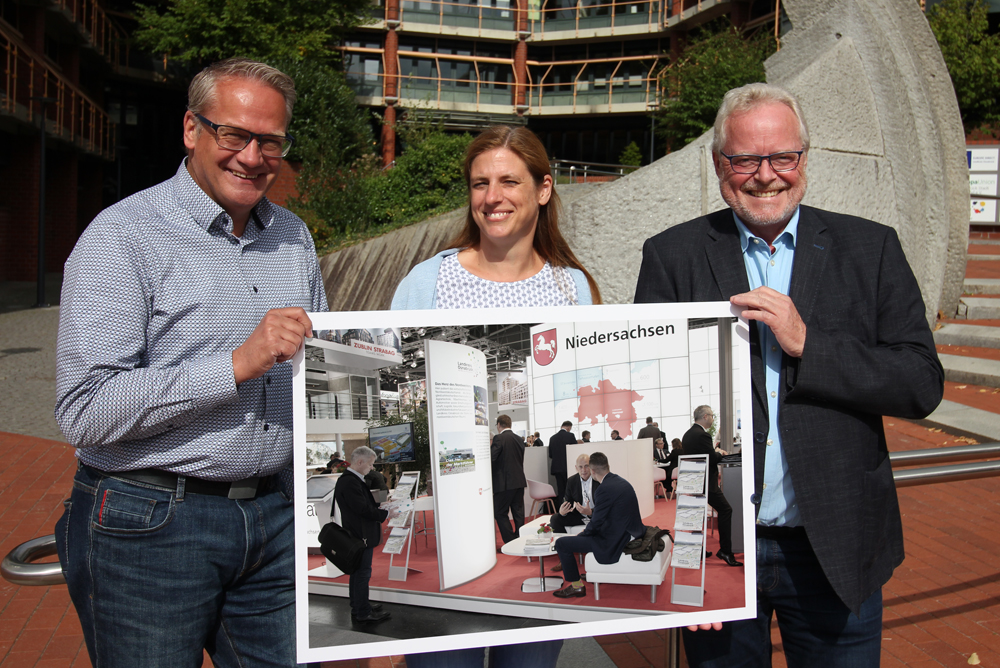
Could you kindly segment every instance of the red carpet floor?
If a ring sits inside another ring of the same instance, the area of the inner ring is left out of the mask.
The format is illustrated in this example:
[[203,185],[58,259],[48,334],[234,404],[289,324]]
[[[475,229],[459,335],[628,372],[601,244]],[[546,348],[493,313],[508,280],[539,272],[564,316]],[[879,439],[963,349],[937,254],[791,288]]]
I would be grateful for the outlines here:
[[[705,604],[703,608],[673,605],[669,602],[671,570],[667,571],[665,582],[658,588],[656,604],[650,603],[650,587],[637,585],[601,584],[600,601],[596,601],[589,589],[586,598],[557,599],[550,593],[522,593],[520,588],[524,579],[539,576],[538,560],[497,554],[497,564],[489,573],[467,584],[448,590],[447,594],[475,597],[520,601],[543,602],[547,604],[605,607],[663,612],[670,611],[688,612],[744,606],[744,567],[730,567],[713,556],[707,560],[705,579]],[[375,549],[371,587],[426,592],[439,592],[437,553],[433,534],[426,542],[423,536],[416,538],[411,550],[409,565],[423,573],[410,573],[406,582],[388,581],[389,556]],[[671,529],[674,523],[675,501],[657,499],[653,515],[643,520],[645,524]],[[693,585],[700,583],[700,571],[677,570],[677,583]],[[718,534],[709,532],[707,549],[714,553],[718,548]],[[559,576],[550,570],[559,560],[555,557],[545,557],[546,575]],[[310,570],[325,563],[321,555],[310,556]],[[404,554],[394,560],[395,566],[405,562]],[[348,578],[343,576],[332,581],[346,583]],[[428,525],[433,526],[432,513],[428,513]],[[497,546],[502,543],[497,531]]]

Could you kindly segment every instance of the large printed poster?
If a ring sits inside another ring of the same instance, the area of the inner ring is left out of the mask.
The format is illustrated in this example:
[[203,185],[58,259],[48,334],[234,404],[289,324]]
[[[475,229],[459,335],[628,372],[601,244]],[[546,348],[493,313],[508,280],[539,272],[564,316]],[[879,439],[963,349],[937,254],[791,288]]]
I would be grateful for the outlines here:
[[[493,513],[492,470],[487,390],[489,375],[513,370],[517,374],[506,386],[529,406],[528,432],[541,431],[545,443],[563,418],[592,431],[594,441],[606,440],[614,428],[627,440],[620,448],[639,451],[635,433],[648,414],[674,429],[690,427],[690,410],[698,403],[717,402],[721,376],[734,387],[733,405],[750,404],[749,339],[745,322],[736,322],[732,366],[720,369],[709,331],[720,326],[732,328],[736,313],[728,303],[666,305],[614,305],[536,309],[320,313],[310,315],[317,330],[354,329],[400,332],[405,367],[389,363],[374,370],[383,389],[399,385],[404,375],[426,387],[428,430],[415,429],[415,446],[421,481],[431,480],[429,490],[419,489],[404,526],[391,526],[400,551],[389,555],[382,544],[374,549],[370,596],[393,614],[390,622],[352,627],[347,601],[349,577],[327,566],[325,559],[310,548],[308,531],[330,519],[308,517],[305,464],[313,422],[306,408],[308,354],[300,353],[294,361],[295,472],[296,543],[295,556],[298,660],[303,663],[610,634],[746,618],[755,615],[755,556],[752,550],[741,557],[746,566],[733,569],[718,559],[704,560],[704,605],[694,606],[672,602],[672,584],[699,582],[702,572],[671,568],[667,557],[653,585],[608,581],[582,598],[554,598],[552,584],[542,585],[559,559],[553,554],[528,554],[529,533],[521,534],[522,547],[501,541]],[[652,452],[644,466],[633,467],[644,479],[631,481],[632,469],[615,471],[642,492],[643,524],[674,529],[677,500],[654,499],[650,479]],[[408,634],[407,616],[419,617],[428,607],[477,615],[475,623],[442,626],[434,636]],[[497,368],[496,348],[515,346],[528,362],[524,370]],[[743,489],[752,489],[753,453],[747,449],[742,470]],[[743,534],[752,535],[752,504],[743,504]],[[707,550],[717,549],[718,535],[705,536]],[[383,472],[391,480],[394,464],[383,463]],[[734,408],[714,405],[718,413]],[[594,447],[616,447],[607,441]]]

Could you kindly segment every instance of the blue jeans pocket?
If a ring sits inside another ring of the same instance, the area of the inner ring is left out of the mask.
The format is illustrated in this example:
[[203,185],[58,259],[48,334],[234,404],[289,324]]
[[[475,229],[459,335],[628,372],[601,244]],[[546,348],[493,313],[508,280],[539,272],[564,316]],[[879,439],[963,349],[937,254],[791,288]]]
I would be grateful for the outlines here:
[[[143,534],[158,531],[170,523],[174,514],[174,497],[172,492],[153,490],[114,481],[113,485],[101,485],[95,507],[94,528],[101,532],[111,534]],[[128,492],[118,488],[119,485],[128,487]]]

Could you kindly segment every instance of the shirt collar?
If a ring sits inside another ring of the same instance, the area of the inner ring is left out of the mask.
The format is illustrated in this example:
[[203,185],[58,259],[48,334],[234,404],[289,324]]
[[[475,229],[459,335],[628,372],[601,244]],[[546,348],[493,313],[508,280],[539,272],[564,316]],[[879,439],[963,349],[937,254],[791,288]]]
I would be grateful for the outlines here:
[[364,476],[349,466],[346,470],[349,471],[361,479],[364,480]]
[[[789,247],[794,249],[796,244],[797,228],[801,208],[797,206],[793,215],[782,232],[775,240],[774,244],[776,247],[780,240]],[[739,231],[742,251],[746,253],[749,244],[753,238],[759,238],[750,231],[733,210],[733,218]]]
[[[228,232],[232,232],[232,223],[228,215],[220,205],[210,198],[206,192],[195,182],[187,168],[186,157],[181,163],[175,176],[176,192],[179,205],[190,214],[196,223],[206,231],[225,213],[225,223],[219,222]],[[252,210],[251,219],[259,229],[267,229],[274,220],[274,207],[265,196]]]

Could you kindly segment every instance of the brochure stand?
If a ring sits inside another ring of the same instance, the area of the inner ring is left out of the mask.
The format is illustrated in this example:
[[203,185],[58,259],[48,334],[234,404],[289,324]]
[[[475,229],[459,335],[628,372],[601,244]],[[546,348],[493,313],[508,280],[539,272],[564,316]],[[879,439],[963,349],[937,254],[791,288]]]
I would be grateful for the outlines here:
[[[674,528],[674,546],[671,559],[671,604],[703,607],[705,575],[705,542],[707,523],[708,455],[684,455],[679,458],[676,494],[677,502],[676,518]],[[675,583],[677,568],[701,570],[701,585],[683,585]]]
[[[412,541],[414,510],[414,501],[419,485],[419,471],[403,472],[400,477],[395,488],[390,492],[388,503],[400,511],[400,515],[389,521],[391,531],[382,551],[390,554],[390,559],[388,579],[395,581],[406,581],[409,572],[423,572],[409,567],[410,550]],[[394,564],[395,557],[400,556],[404,549],[406,556],[405,565]]]

